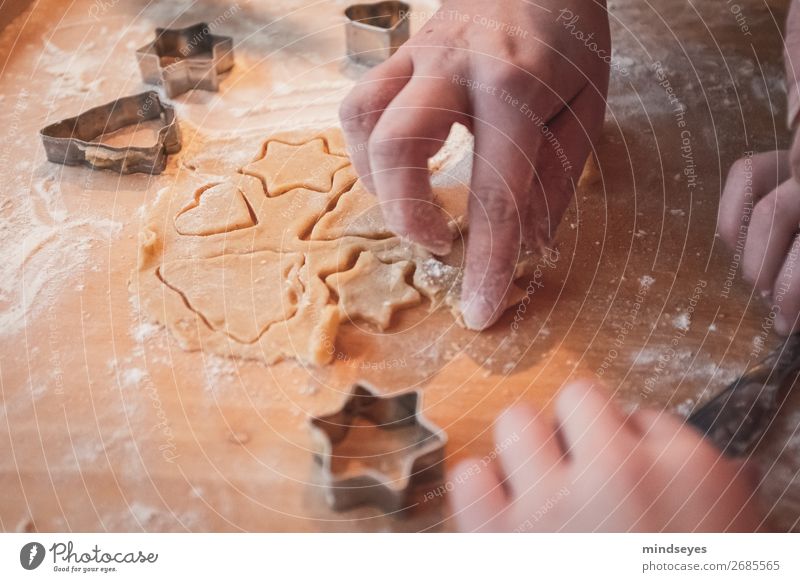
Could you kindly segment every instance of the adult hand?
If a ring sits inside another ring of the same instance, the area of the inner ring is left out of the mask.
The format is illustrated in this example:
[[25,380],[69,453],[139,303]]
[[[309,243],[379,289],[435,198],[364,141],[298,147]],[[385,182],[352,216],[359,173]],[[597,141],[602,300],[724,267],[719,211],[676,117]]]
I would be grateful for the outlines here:
[[450,252],[453,236],[440,209],[434,206],[427,161],[440,149],[455,122],[463,123],[474,133],[475,145],[468,215],[469,231],[461,309],[466,326],[481,330],[497,320],[523,245],[536,248],[552,237],[570,200],[593,141],[602,125],[611,59],[608,21],[604,2],[580,0],[507,1],[485,0],[445,0],[440,10],[388,60],[365,75],[341,105],[341,120],[356,170],[368,188],[379,197],[388,228],[440,255]]

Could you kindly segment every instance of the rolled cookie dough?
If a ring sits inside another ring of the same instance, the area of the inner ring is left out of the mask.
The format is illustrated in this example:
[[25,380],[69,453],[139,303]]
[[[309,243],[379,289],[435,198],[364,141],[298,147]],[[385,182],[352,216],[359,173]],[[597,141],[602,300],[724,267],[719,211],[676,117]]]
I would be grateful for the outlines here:
[[[321,132],[292,132],[272,136],[263,143],[257,158],[226,179],[209,180],[181,168],[173,184],[159,194],[140,233],[139,258],[130,286],[147,316],[165,325],[186,350],[204,349],[221,355],[259,359],[269,364],[290,358],[312,365],[322,365],[332,360],[339,322],[362,319],[382,330],[390,326],[394,312],[419,304],[423,295],[434,309],[441,305],[455,307],[461,270],[443,263],[425,251],[392,235],[384,225],[377,200],[361,185],[345,153],[343,139],[338,129]],[[455,225],[465,214],[470,155],[466,151],[465,160],[438,160],[432,179],[438,203]],[[519,290],[513,287],[508,296],[518,297]]]

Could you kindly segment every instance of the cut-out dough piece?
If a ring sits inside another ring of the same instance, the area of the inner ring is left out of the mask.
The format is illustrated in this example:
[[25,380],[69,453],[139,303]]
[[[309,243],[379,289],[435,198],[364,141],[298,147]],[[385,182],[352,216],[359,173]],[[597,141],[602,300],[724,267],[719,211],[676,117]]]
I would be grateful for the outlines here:
[[[380,206],[357,180],[356,172],[346,160],[343,138],[336,129],[324,133],[296,132],[276,135],[263,142],[253,175],[241,170],[224,180],[236,184],[256,224],[219,236],[184,236],[178,231],[216,233],[248,222],[243,213],[229,223],[225,212],[201,218],[188,212],[208,213],[203,203],[224,201],[223,210],[230,209],[219,189],[196,196],[204,181],[195,174],[181,174],[183,179],[159,197],[141,233],[138,266],[131,284],[145,312],[166,325],[186,350],[208,350],[221,355],[258,359],[270,364],[289,358],[317,366],[335,359],[338,326],[343,315],[369,320],[383,328],[390,327],[393,311],[419,303],[418,292],[431,299],[431,305],[451,308],[457,318],[461,270],[443,265],[424,249],[388,234],[380,217]],[[463,162],[453,157],[431,176],[435,200],[456,227],[463,221],[467,198],[471,152],[464,151]],[[512,304],[525,290],[510,287],[507,301]],[[268,265],[256,266],[253,257],[266,257]],[[373,273],[363,267],[366,261],[379,269]],[[361,268],[352,267],[361,254],[369,252],[361,260]],[[457,265],[460,250],[447,260]],[[257,174],[262,165],[269,177]],[[341,293],[334,297],[328,283]],[[267,285],[257,285],[252,279],[262,279]],[[267,195],[265,181],[273,188]],[[396,288],[386,284],[396,280]]]
[[276,141],[268,141],[264,157],[242,168],[243,173],[257,177],[264,182],[268,197],[275,197],[296,188],[304,188],[324,193],[331,189],[335,172],[350,164],[346,158],[327,153],[324,141],[320,137],[301,145],[291,145]]
[[413,268],[413,263],[406,261],[389,264],[381,262],[371,251],[365,251],[360,254],[354,267],[350,270],[330,275],[325,280],[326,284],[338,294],[340,311],[350,319],[363,319],[373,324],[381,330],[385,330],[389,326],[393,312],[417,305],[421,300],[420,294],[405,281]]
[[392,235],[383,220],[381,208],[376,197],[369,192],[359,180],[339,198],[334,209],[322,217],[314,227],[311,236],[311,240],[333,240],[348,236],[356,236],[372,239],[379,239],[386,238]]
[[167,262],[162,265],[160,271],[162,280],[174,290],[182,294],[191,309],[200,315],[212,329],[222,331],[237,342],[254,343],[270,325],[288,319],[294,315],[303,290],[298,278],[298,272],[304,261],[302,253],[282,253],[270,251],[260,251],[250,254],[229,254],[206,259],[190,259]]
[[205,236],[230,232],[256,225],[254,221],[238,180],[223,182],[201,190],[195,195],[195,200],[184,208],[175,218],[175,227],[178,233],[185,235]]

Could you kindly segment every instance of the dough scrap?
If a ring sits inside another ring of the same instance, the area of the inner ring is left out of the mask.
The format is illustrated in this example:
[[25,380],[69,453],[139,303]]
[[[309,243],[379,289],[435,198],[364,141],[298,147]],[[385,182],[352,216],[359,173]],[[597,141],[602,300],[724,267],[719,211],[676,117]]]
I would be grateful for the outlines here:
[[[138,263],[131,280],[131,289],[148,318],[165,324],[185,350],[207,350],[220,355],[256,359],[272,364],[288,358],[316,366],[330,362],[337,354],[336,337],[343,317],[366,320],[382,330],[390,327],[393,313],[421,303],[421,293],[430,300],[432,309],[443,305],[457,312],[461,270],[445,264],[420,247],[392,235],[384,225],[377,199],[365,189],[348,161],[341,132],[330,130],[322,132],[289,132],[272,136],[262,144],[258,158],[226,179],[181,168],[171,186],[159,193],[140,234]],[[455,237],[466,212],[468,166],[460,158],[454,165],[444,160],[431,177],[437,202],[450,217]]]
[[255,222],[244,196],[240,190],[239,181],[228,181],[198,190],[195,196],[195,200],[184,208],[175,218],[175,227],[179,234],[203,236],[228,232],[253,226]]
[[264,183],[268,197],[275,197],[297,188],[303,188],[323,193],[331,189],[333,173],[349,164],[347,158],[329,153],[324,139],[315,139],[300,145],[287,144],[276,140],[268,142],[265,151],[264,157],[251,163],[243,168],[243,173],[260,178]]
[[[413,278],[413,285],[430,301],[431,309],[437,309],[441,307],[449,308],[458,323],[462,325],[460,305],[463,276],[462,269],[443,263],[432,256],[418,262]],[[503,311],[520,302],[526,295],[527,291],[513,282],[509,287],[501,310]],[[517,267],[517,278],[524,278],[529,272],[527,265],[520,262]]]
[[371,251],[365,251],[360,254],[356,263],[352,269],[330,275],[325,279],[326,283],[338,296],[338,302],[343,315],[352,320],[361,319],[372,323],[382,331],[389,327],[392,316],[398,310],[414,306],[420,303],[421,297],[418,291],[407,283],[407,278],[415,267],[409,260],[388,264],[381,262]]

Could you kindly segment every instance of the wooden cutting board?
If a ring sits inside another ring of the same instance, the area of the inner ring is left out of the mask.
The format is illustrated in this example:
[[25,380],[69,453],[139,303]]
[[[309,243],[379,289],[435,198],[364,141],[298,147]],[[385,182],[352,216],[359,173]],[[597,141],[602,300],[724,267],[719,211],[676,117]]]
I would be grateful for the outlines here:
[[[409,519],[387,517],[368,507],[336,515],[326,508],[309,451],[306,417],[334,410],[355,380],[366,379],[388,393],[414,387],[423,390],[426,414],[449,433],[448,463],[492,450],[491,421],[505,407],[524,400],[548,411],[559,385],[572,376],[601,377],[621,402],[687,412],[737,376],[754,356],[780,341],[764,324],[767,310],[740,280],[733,258],[714,235],[717,204],[727,168],[745,152],[787,146],[778,23],[784,22],[784,3],[772,2],[775,23],[756,0],[742,2],[752,34],[747,37],[724,7],[697,7],[661,0],[649,6],[629,0],[611,3],[616,55],[628,73],[613,76],[606,126],[598,147],[596,177],[581,186],[556,238],[560,259],[543,268],[524,310],[513,310],[489,331],[478,334],[454,327],[449,313],[403,312],[390,335],[346,325],[337,344],[337,362],[314,370],[288,362],[271,367],[182,351],[168,333],[144,320],[131,302],[126,282],[135,260],[141,213],[180,165],[215,176],[235,167],[254,140],[292,116],[310,126],[330,124],[354,73],[330,60],[343,52],[341,30],[328,26],[342,6],[332,2],[313,15],[294,14],[291,26],[275,20],[280,9],[247,5],[220,25],[220,32],[237,37],[237,67],[220,94],[193,93],[175,100],[184,128],[184,149],[162,177],[126,176],[47,164],[36,133],[43,125],[123,94],[141,90],[132,50],[149,40],[152,30],[178,14],[168,1],[144,9],[123,2],[88,20],[89,1],[75,2],[58,24],[52,21],[54,1],[42,1],[3,31],[2,124],[5,129],[0,231],[7,260],[1,288],[0,413],[0,529],[172,531],[195,530],[330,531],[451,530],[447,506],[434,501]],[[790,527],[799,512],[798,492],[791,485],[800,457],[788,438],[795,425],[787,412],[773,436],[764,488],[782,527]],[[199,4],[175,24],[214,20],[221,9],[211,1]],[[679,115],[652,63],[658,61],[685,111]],[[298,46],[267,56],[300,32],[309,36]]]

